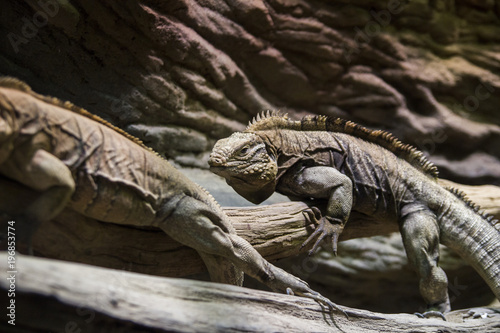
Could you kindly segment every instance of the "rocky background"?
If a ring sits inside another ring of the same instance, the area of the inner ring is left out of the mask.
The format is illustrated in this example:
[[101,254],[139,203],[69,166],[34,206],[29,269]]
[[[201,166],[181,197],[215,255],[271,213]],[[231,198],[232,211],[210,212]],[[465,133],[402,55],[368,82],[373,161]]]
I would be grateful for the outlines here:
[[[389,0],[385,1],[349,0],[328,1],[274,0],[265,1],[205,0],[184,0],[168,1],[134,0],[111,2],[92,0],[3,0],[0,12],[0,74],[14,76],[27,82],[35,91],[72,101],[135,135],[179,166],[191,168],[186,173],[210,189],[223,205],[249,203],[231,200],[236,194],[224,188],[215,176],[198,172],[207,168],[208,155],[215,141],[245,127],[256,114],[267,109],[281,109],[295,119],[307,114],[325,114],[351,119],[368,127],[388,130],[402,140],[423,150],[439,168],[441,176],[465,184],[500,184],[500,11],[500,0]],[[343,252],[350,264],[329,260],[323,274],[306,274],[323,286],[339,285],[343,292],[332,290],[332,300],[345,305],[341,299],[354,300],[352,305],[383,311],[412,311],[416,306],[406,298],[409,310],[386,294],[389,289],[394,296],[409,285],[418,298],[418,288],[413,274],[406,264],[400,243],[391,238],[379,242],[387,249],[375,253],[365,240]],[[358,302],[360,294],[349,294],[342,281],[349,280],[362,284],[346,272],[372,278],[361,290],[384,290],[376,297]],[[471,295],[479,294],[471,282],[455,282],[456,298],[464,295],[463,284]],[[390,258],[395,253],[396,261],[370,266],[375,258]],[[482,286],[479,304],[492,300]],[[399,282],[381,279],[377,274],[395,277]],[[357,260],[364,262],[364,268],[353,270]]]
[[69,100],[107,119],[141,138],[155,149],[181,165],[206,168],[207,155],[215,140],[242,129],[253,116],[265,109],[280,109],[297,118],[308,113],[342,116],[370,127],[389,130],[401,139],[425,151],[440,168],[443,177],[473,184],[491,183],[500,184],[500,118],[497,113],[500,102],[500,1],[488,0],[394,0],[372,1],[359,0],[319,1],[282,0],[261,1],[207,0],[162,1],[134,0],[115,2],[64,0],[2,1],[0,20],[0,73],[15,76],[29,83],[36,91]]

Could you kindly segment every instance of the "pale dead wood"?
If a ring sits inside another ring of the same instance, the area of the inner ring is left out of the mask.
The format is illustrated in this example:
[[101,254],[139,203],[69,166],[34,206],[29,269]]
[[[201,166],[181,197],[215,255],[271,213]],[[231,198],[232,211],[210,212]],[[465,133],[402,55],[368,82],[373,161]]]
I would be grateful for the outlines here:
[[[482,319],[463,318],[464,311],[447,314],[448,322],[437,319],[420,319],[410,314],[384,314],[346,308],[350,320],[336,313],[330,314],[322,312],[322,307],[310,299],[226,285],[182,279],[164,278],[39,258],[16,255],[16,326],[6,323],[11,319],[3,314],[0,324],[1,331],[18,332],[59,332],[80,330],[87,332],[102,331],[153,332],[200,332],[219,331],[242,332],[375,332],[387,331],[394,332],[436,331],[459,332],[492,332],[498,327],[500,315],[491,310],[490,317]],[[0,287],[5,294],[9,288],[7,260],[6,252],[0,254]]]
[[[198,273],[205,270],[203,262],[195,251],[174,241],[158,229],[147,230],[101,222],[84,217],[71,210],[67,209],[54,220],[43,224],[35,236],[34,247],[36,254],[41,256],[102,266],[161,276],[180,277]],[[300,247],[314,229],[313,225],[305,219],[302,212],[309,207],[303,202],[287,202],[275,205],[232,208],[225,208],[225,211],[233,222],[238,233],[247,240],[269,261],[293,256],[308,249]],[[398,230],[398,225],[370,220],[358,215],[352,215],[340,240],[387,234]],[[0,208],[12,213],[23,209],[36,194],[20,186],[1,178]],[[490,211],[498,216],[500,204],[500,188],[495,186],[479,186],[462,188],[477,204],[488,206]],[[455,183],[455,187],[461,188],[463,186]]]
[[500,219],[500,187],[492,185],[473,186],[460,184],[444,179],[439,179],[440,184],[446,187],[452,187],[457,188],[461,190],[467,194],[468,198],[477,204],[483,209],[490,214],[495,216],[498,219]]

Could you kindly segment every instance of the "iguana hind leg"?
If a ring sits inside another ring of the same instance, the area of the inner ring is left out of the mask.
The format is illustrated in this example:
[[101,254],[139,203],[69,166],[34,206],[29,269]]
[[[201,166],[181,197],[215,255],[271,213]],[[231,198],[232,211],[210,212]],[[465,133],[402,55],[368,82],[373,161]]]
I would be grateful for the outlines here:
[[[175,240],[196,250],[202,257],[212,278],[217,282],[223,282],[238,285],[243,281],[243,271],[261,281],[271,279],[272,275],[269,271],[267,263],[251,245],[236,234],[232,229],[229,220],[223,220],[224,216],[214,213],[213,208],[201,201],[189,196],[185,196],[176,204],[175,209],[170,216],[160,223],[159,227]],[[216,271],[221,269],[217,262],[225,263],[229,261],[238,269],[239,275],[232,273],[226,274]],[[226,278],[234,276],[232,281]]]
[[[255,278],[275,291],[294,294],[314,299],[326,305],[331,309],[336,309],[348,315],[336,305],[310,288],[307,283],[268,262],[245,240],[230,230],[231,226],[229,220],[224,220],[204,203],[194,198],[186,196],[177,203],[174,212],[159,225],[169,236],[183,244],[193,248],[202,254],[203,259],[210,259],[206,263],[211,273],[220,268],[212,259],[229,260],[237,268]],[[237,284],[242,280],[238,279],[229,283]],[[220,277],[225,276],[217,273],[210,276]]]
[[[174,211],[158,226],[171,237],[177,241],[196,250],[202,258],[210,274],[212,281],[237,285],[241,285],[243,280],[243,274],[241,265],[237,265],[233,257],[236,255],[230,233],[221,218],[217,216],[207,204],[190,196],[185,196],[176,203]],[[225,269],[225,272],[220,271]]]
[[240,270],[231,262],[226,258],[198,251],[200,256],[204,262],[208,271],[212,282],[216,282],[220,283],[231,284],[242,286],[244,276]]
[[421,294],[428,306],[428,311],[438,311],[442,313],[450,311],[450,305],[448,293],[448,281],[445,272],[438,266],[439,256],[439,230],[435,216],[430,212],[426,210],[418,210],[403,217],[401,223],[401,232],[408,259],[411,265],[415,268],[420,279],[419,284]]
[[31,149],[24,150],[21,148],[14,153],[7,161],[0,165],[0,173],[7,177],[27,186],[28,187],[41,193],[25,210],[19,217],[17,235],[22,242],[27,244],[31,253],[31,238],[41,222],[49,220],[58,215],[69,201],[74,191],[75,184],[70,171],[62,161],[46,151],[41,149],[35,150],[33,153]]

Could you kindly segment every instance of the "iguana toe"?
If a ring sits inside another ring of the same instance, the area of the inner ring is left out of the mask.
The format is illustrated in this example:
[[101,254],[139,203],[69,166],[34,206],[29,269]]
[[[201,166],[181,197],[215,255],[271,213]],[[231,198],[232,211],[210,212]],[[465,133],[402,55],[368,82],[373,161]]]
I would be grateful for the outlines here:
[[308,254],[311,255],[316,252],[318,248],[320,243],[325,237],[330,236],[332,243],[332,250],[336,257],[337,253],[337,246],[339,237],[343,230],[343,222],[341,219],[329,217],[322,217],[319,209],[315,207],[312,207],[303,211],[305,218],[309,221],[318,224],[316,229],[301,246],[301,248],[305,247],[308,243],[319,235],[319,236],[314,244]]
[[417,312],[413,314],[417,316],[420,318],[426,318],[437,317],[443,319],[444,321],[448,321],[447,320],[443,313],[439,311],[427,311],[423,313],[419,313]]
[[332,236],[332,250],[335,256],[337,256],[337,247],[339,234],[338,233],[334,233]]
[[494,317],[498,318],[499,316],[500,318],[500,310],[492,308],[472,308],[474,309],[470,309],[467,313],[463,315],[463,318],[482,319]]
[[342,313],[346,316],[347,320],[349,317],[347,313],[337,305],[329,300],[329,299],[323,296],[316,292],[313,291],[311,292],[301,294],[301,296],[311,298],[320,303],[325,305],[326,304],[330,310],[336,310]]

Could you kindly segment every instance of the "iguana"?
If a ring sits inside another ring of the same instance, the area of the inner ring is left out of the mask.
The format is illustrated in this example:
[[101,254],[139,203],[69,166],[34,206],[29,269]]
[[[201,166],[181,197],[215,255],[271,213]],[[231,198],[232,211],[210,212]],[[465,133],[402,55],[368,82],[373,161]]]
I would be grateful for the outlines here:
[[40,193],[39,197],[26,209],[24,215],[16,217],[16,225],[30,225],[33,231],[39,223],[55,218],[65,206],[87,216],[105,222],[127,225],[158,227],[175,240],[196,250],[204,261],[213,281],[242,285],[244,272],[269,286],[272,290],[309,297],[346,313],[320,294],[310,289],[307,283],[267,262],[249,243],[237,235],[231,223],[221,208],[209,193],[193,182],[139,140],[89,112],[70,103],[35,93],[24,83],[14,78],[0,78],[0,175],[20,183]]
[[230,137],[217,141],[209,158],[210,170],[224,178],[235,191],[253,203],[260,203],[276,191],[296,200],[314,200],[326,202],[326,216],[316,218],[318,208],[307,213],[319,225],[303,245],[318,237],[311,251],[315,251],[320,241],[326,237],[331,237],[333,251],[337,252],[337,242],[352,210],[388,223],[398,223],[409,261],[415,267],[420,279],[420,292],[428,306],[428,314],[444,313],[450,310],[446,273],[438,266],[440,242],[457,252],[477,270],[493,291],[496,297],[500,299],[500,223],[482,212],[459,191],[442,187],[437,182],[437,168],[413,147],[402,143],[389,133],[379,130],[370,130],[353,122],[326,116],[308,116],[299,121],[290,120],[287,116],[274,112],[257,116],[243,132],[235,132]]

